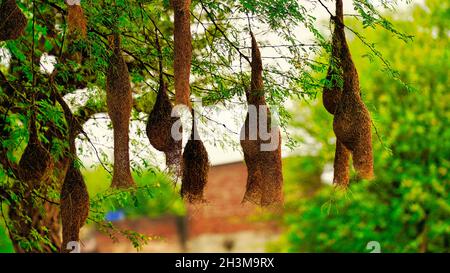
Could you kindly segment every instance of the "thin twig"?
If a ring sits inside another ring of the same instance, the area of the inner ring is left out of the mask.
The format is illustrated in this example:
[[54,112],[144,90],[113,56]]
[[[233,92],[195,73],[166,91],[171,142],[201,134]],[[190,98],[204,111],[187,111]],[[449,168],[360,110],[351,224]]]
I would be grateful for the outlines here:
[[230,40],[229,39],[224,31],[224,30],[221,29],[215,21],[214,17],[212,15],[205,6],[203,2],[201,0],[199,1],[201,5],[203,10],[205,11],[208,17],[214,25],[217,30],[222,34],[224,38],[239,54],[243,58],[250,64],[251,64],[249,57],[248,57],[240,51],[239,47],[237,46]]
[[332,18],[336,17],[330,12],[330,11],[327,6],[323,4],[321,0],[316,0],[324,7],[331,17]]
[[32,194],[41,199],[51,204],[59,206],[60,204],[60,203],[47,199],[47,198],[40,195],[34,191],[33,190]]

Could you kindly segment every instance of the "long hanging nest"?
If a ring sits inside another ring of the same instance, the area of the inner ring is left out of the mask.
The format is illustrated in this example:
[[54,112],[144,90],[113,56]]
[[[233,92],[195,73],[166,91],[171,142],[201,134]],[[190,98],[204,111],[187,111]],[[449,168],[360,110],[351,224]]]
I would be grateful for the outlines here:
[[53,165],[53,161],[49,152],[38,139],[38,134],[36,124],[36,115],[34,110],[31,115],[29,129],[29,140],[27,145],[23,153],[19,162],[18,174],[21,181],[27,182],[34,186],[36,186],[41,182],[48,178],[52,171]]
[[343,92],[334,116],[333,127],[337,140],[341,142],[352,153],[353,163],[359,178],[368,179],[373,178],[373,161],[372,148],[371,125],[371,120],[369,112],[361,99],[358,73],[352,58],[345,36],[344,28],[342,0],[337,0],[336,5],[337,14],[336,19],[336,35],[338,35],[341,42],[341,63],[343,74]]
[[64,180],[61,191],[61,198],[60,205],[62,224],[62,238],[63,236],[61,252],[68,252],[67,245],[69,242],[74,241],[79,242],[79,231],[84,224],[87,218],[89,210],[89,197],[85,183],[81,172],[76,164],[75,139],[75,135],[71,135],[70,143],[70,153],[71,161]]
[[172,4],[174,11],[174,78],[175,82],[176,104],[183,104],[190,107],[190,89],[189,82],[191,65],[192,51],[192,41],[190,27],[190,9],[191,0],[172,0]]
[[21,10],[17,5],[16,0],[3,0],[0,6],[0,41],[12,40],[16,39],[23,34],[27,24],[27,20],[25,16]]
[[159,54],[159,88],[156,101],[151,112],[150,112],[146,127],[146,133],[151,145],[160,151],[164,152],[166,157],[166,164],[172,172],[178,177],[181,175],[182,140],[176,140],[172,135],[172,127],[176,122],[180,122],[180,117],[171,117],[173,106],[169,99],[167,92],[167,86],[163,78],[162,57],[158,39],[156,35],[156,42]]
[[[274,128],[272,127],[270,110],[267,106],[264,95],[264,90],[262,74],[263,69],[260,52],[253,33],[251,33],[252,43],[252,57],[251,66],[252,70],[251,77],[251,85],[250,92],[247,92],[247,100],[249,107],[256,107],[257,116],[252,118],[250,110],[247,114],[244,126],[241,131],[241,144],[244,154],[244,159],[247,166],[248,174],[246,190],[243,201],[248,201],[263,206],[281,205],[283,197],[282,192],[283,183],[281,153],[281,135],[278,127]],[[264,129],[260,130],[261,126],[259,117],[261,113],[260,108],[266,110],[267,119],[267,123]],[[276,148],[268,151],[262,150],[262,145],[269,143],[275,139],[279,139]],[[270,136],[268,141],[261,137],[261,132],[266,128]]]
[[181,194],[183,198],[192,203],[199,203],[204,202],[203,194],[207,182],[210,165],[207,152],[198,134],[195,122],[194,112],[192,109],[192,130],[191,135],[184,149],[182,165],[182,170],[183,174],[182,177]]
[[[326,84],[323,89],[322,101],[325,108],[330,114],[334,115],[340,102],[343,90],[342,84],[343,74],[341,63],[342,38],[342,32],[339,28],[343,27],[336,23],[332,38],[332,48],[330,62],[326,78]],[[333,183],[342,186],[347,186],[349,183],[349,176],[350,170],[349,166],[350,152],[337,138],[336,142],[336,146],[334,162],[334,176]],[[342,6],[337,6],[336,11],[336,17],[343,20],[343,11]]]
[[114,133],[114,167],[112,183],[112,187],[119,188],[127,188],[135,185],[134,181],[131,175],[129,155],[129,125],[132,107],[132,95],[129,74],[127,66],[121,52],[120,43],[120,37],[115,33],[111,38],[111,45],[113,49],[109,62],[109,66],[107,72],[107,85],[106,83],[108,115],[111,119]]
[[69,107],[62,97],[53,86],[52,92],[56,99],[62,107],[68,128],[68,134],[69,150],[67,153],[67,157],[57,163],[62,164],[68,164],[67,170],[65,174],[60,196],[60,215],[62,223],[62,243],[60,251],[63,252],[67,252],[71,250],[66,248],[68,243],[72,241],[79,242],[79,231],[84,224],[87,218],[89,210],[89,197],[84,179],[78,166],[75,140],[78,132],[82,130],[82,126],[74,117]]
[[67,37],[68,43],[69,54],[68,58],[77,62],[80,63],[82,62],[82,52],[76,49],[78,40],[86,38],[87,34],[87,21],[84,15],[83,9],[80,4],[80,0],[66,0],[67,6],[67,15],[68,33]]
[[339,139],[337,139],[336,142],[336,146],[334,162],[334,173],[333,184],[345,187],[347,187],[349,183],[350,165],[350,161],[349,163],[351,153]]

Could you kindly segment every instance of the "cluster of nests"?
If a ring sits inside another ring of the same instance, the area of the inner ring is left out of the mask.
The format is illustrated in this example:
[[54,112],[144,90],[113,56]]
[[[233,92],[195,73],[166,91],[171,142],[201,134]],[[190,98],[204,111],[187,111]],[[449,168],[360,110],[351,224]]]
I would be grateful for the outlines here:
[[[89,209],[89,197],[83,177],[76,163],[75,135],[73,128],[74,125],[72,117],[66,117],[69,128],[69,136],[70,150],[67,154],[67,159],[68,165],[61,190],[60,209],[62,224],[63,243],[60,251],[64,252],[68,251],[65,246],[72,241],[79,241],[79,230],[84,224],[87,218]],[[32,111],[29,126],[29,140],[19,162],[18,173],[18,178],[27,184],[30,190],[38,188],[40,184],[48,179],[53,170],[54,162],[49,151],[44,146],[39,139],[36,117],[36,111]],[[0,7],[0,18],[7,18],[0,24],[0,40],[6,40],[15,39],[21,34],[26,25],[26,19],[14,1],[5,0]],[[74,16],[74,12],[70,12],[71,8],[69,5],[69,15]],[[79,6],[74,10],[79,10]]]
[[0,41],[12,40],[16,39],[22,35],[27,25],[27,20],[25,16],[18,6],[15,0],[3,0],[0,6],[0,18],[2,18],[0,22]]
[[[183,198],[192,203],[200,203],[204,201],[203,195],[207,180],[208,171],[210,166],[207,152],[198,134],[194,116],[194,111],[192,111],[192,126],[191,135],[182,154],[182,140],[173,136],[172,128],[177,128],[176,124],[181,122],[179,117],[172,117],[172,111],[173,107],[167,94],[167,86],[164,82],[161,76],[160,85],[155,103],[149,115],[146,128],[146,133],[151,145],[158,150],[165,153],[166,159],[166,164],[176,177],[182,175],[181,194]],[[182,130],[177,133],[181,134]],[[182,126],[178,126],[180,130]]]
[[373,178],[373,163],[371,129],[371,120],[369,112],[366,107],[361,98],[358,74],[354,63],[345,37],[342,0],[336,0],[336,6],[335,27],[332,40],[332,51],[330,65],[326,79],[329,84],[323,88],[323,104],[327,111],[334,116],[333,127],[336,137],[336,149],[334,163],[334,183],[341,186],[347,187],[349,183],[349,165],[350,155],[352,156],[353,164],[359,178],[365,179],[369,179]]
[[206,185],[208,173],[210,165],[207,151],[199,137],[193,111],[192,109],[192,126],[190,138],[186,144],[182,154],[182,140],[174,138],[172,134],[172,128],[176,128],[175,124],[181,122],[179,117],[171,117],[173,107],[167,94],[167,85],[161,80],[156,101],[149,115],[146,130],[147,136],[152,146],[158,150],[165,153],[167,166],[177,177],[181,175],[182,179],[181,190],[181,194],[184,199],[191,203],[204,203],[204,190]]
[[[190,32],[190,0],[173,0],[172,4],[174,11],[174,49],[175,101],[177,104],[184,105],[191,109],[192,117],[192,127],[191,134],[182,154],[182,142],[181,138],[174,138],[172,128],[177,128],[176,123],[180,124],[180,117],[172,117],[172,111],[173,107],[167,94],[167,87],[163,79],[162,66],[162,56],[160,56],[160,78],[158,94],[155,104],[149,115],[146,132],[150,142],[156,149],[165,153],[167,165],[177,177],[182,176],[181,194],[184,199],[192,203],[200,203],[204,202],[204,192],[210,165],[207,151],[199,137],[194,115],[190,101],[190,88],[189,84],[192,50],[192,44]],[[156,41],[158,50],[160,50],[157,36]],[[181,126],[177,127],[182,130]]]
[[[180,105],[184,105],[191,109],[192,117],[192,127],[191,134],[182,154],[182,142],[181,138],[177,138],[173,135],[172,128],[179,128],[180,132],[175,132],[181,135],[182,129],[181,126],[174,126],[176,123],[181,124],[179,117],[172,117],[172,111],[173,107],[167,94],[167,86],[163,80],[162,63],[162,56],[160,56],[160,77],[158,95],[154,106],[149,115],[146,132],[150,142],[156,149],[165,153],[167,166],[177,177],[182,176],[181,194],[184,199],[192,203],[200,203],[204,202],[204,192],[210,165],[207,151],[199,137],[195,121],[194,113],[190,100],[190,88],[189,83],[192,52],[192,42],[190,32],[190,0],[175,0],[171,1],[174,12],[174,54],[175,102]],[[156,41],[159,52],[161,54],[158,41],[156,36]]]
[[[86,221],[89,211],[89,197],[84,179],[78,165],[75,142],[77,123],[70,111],[70,109],[66,109],[66,119],[69,129],[69,141],[68,166],[61,190],[60,207],[60,212],[62,223],[62,243],[61,252],[68,252],[72,250],[67,249],[68,243],[74,241],[79,243],[79,231]],[[66,0],[68,13],[67,19],[68,25],[68,40],[69,44],[67,58],[82,63],[82,53],[74,50],[74,44],[77,40],[86,38],[87,31],[86,26],[86,21],[79,0]]]
[[[252,78],[250,91],[247,95],[248,104],[255,107],[258,113],[260,108],[267,110],[267,123],[263,127],[267,128],[270,136],[268,140],[259,135],[260,122],[259,113],[256,118],[257,138],[253,139],[249,134],[250,118],[248,114],[242,131],[247,134],[241,142],[248,171],[248,178],[245,195],[243,201],[249,201],[259,205],[266,206],[279,205],[282,201],[282,188],[283,184],[281,156],[281,140],[279,128],[271,126],[271,117],[265,101],[263,89],[262,66],[261,56],[255,39],[252,33]],[[177,117],[171,117],[172,105],[167,95],[167,87],[162,78],[162,72],[160,68],[160,86],[155,104],[149,116],[146,132],[151,144],[157,149],[165,153],[168,165],[177,165],[181,168],[182,178],[181,194],[187,200],[195,203],[204,201],[203,195],[207,180],[208,171],[210,166],[207,152],[198,134],[193,111],[192,112],[192,128],[191,135],[184,149],[180,165],[181,145],[181,140],[177,141],[173,139],[171,131],[175,123],[180,121]],[[175,12],[174,31],[174,63],[175,85],[175,100],[177,104],[183,104],[191,107],[189,99],[190,95],[189,84],[191,45],[191,37],[185,33],[189,33],[189,0],[173,0],[172,4]],[[265,150],[261,147],[274,139],[278,140],[275,149]]]
[[[29,139],[19,162],[18,171],[18,178],[29,186],[30,189],[34,189],[38,187],[41,181],[48,179],[53,169],[53,161],[50,153],[39,140],[38,135],[38,130],[36,124],[36,111],[31,111],[31,115],[28,126],[29,135]],[[0,18],[2,18],[0,25],[0,41],[14,40],[18,38],[23,34],[27,24],[27,19],[17,4],[15,0],[3,0],[0,5]]]

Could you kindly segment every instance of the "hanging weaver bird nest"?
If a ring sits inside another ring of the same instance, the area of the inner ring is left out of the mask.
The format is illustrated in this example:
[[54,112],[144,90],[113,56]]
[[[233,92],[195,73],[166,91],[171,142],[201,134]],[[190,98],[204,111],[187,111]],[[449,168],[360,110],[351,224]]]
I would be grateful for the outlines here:
[[181,168],[181,162],[182,140],[175,140],[172,136],[172,128],[175,123],[179,122],[179,118],[171,116],[173,107],[167,94],[167,86],[161,78],[157,97],[155,104],[150,114],[147,122],[146,131],[147,136],[152,146],[158,150],[165,153],[166,159],[166,164],[173,173],[177,176],[179,176]]
[[68,32],[69,37],[74,38],[86,38],[87,34],[87,22],[82,8],[80,4],[80,1],[66,1],[68,6],[67,16]]
[[[344,27],[342,17],[338,15],[336,24],[338,24],[338,33],[341,37],[342,44],[341,53],[341,63],[343,74],[343,92],[334,116],[333,127],[336,137],[344,146],[352,152],[353,164],[357,172],[359,178],[368,179],[373,178],[373,162],[372,147],[371,124],[370,114],[361,98],[358,73],[354,63],[347,43],[345,37]],[[336,9],[342,11],[342,0],[337,0]]]
[[[326,78],[327,83],[323,89],[323,104],[325,108],[330,114],[334,115],[338,106],[339,105],[343,90],[341,81],[343,77],[342,69],[340,61],[341,57],[342,41],[343,37],[342,36],[342,25],[335,24],[335,27],[332,38],[332,49],[329,67]],[[350,151],[336,138],[336,146],[334,162],[334,174],[333,183],[337,185],[347,187],[349,183],[349,177],[350,169],[349,167]],[[343,8],[337,1],[336,10],[336,17],[343,21]]]
[[87,22],[85,17],[79,0],[72,1],[70,0],[66,0],[68,7],[67,12],[68,36],[67,34],[69,54],[68,58],[78,63],[82,63],[82,52],[76,49],[78,40],[86,38],[87,34]]
[[203,195],[205,186],[207,182],[210,165],[207,151],[199,137],[195,122],[194,113],[192,110],[192,130],[190,138],[184,148],[182,170],[182,177],[181,194],[183,198],[191,203],[201,203],[205,201]]
[[[263,90],[264,90],[262,74],[263,69],[260,52],[254,36],[251,34],[252,39],[251,86],[250,91],[247,95],[247,99],[249,107],[256,107],[257,116],[254,120],[257,126],[252,126],[251,121],[250,112],[247,114],[244,126],[241,131],[242,136],[240,141],[244,154],[244,159],[247,166],[248,174],[246,190],[243,201],[248,201],[263,206],[276,206],[282,204],[282,190],[283,184],[281,154],[281,139],[280,132],[278,127],[272,127],[271,116],[270,111],[266,104]],[[261,113],[260,108],[266,110],[267,122],[266,126],[267,132],[270,136],[268,140],[261,139],[260,130],[261,125],[259,117]],[[269,143],[275,139],[279,139],[276,148],[266,151],[262,149],[262,145]],[[252,133],[250,129],[256,129],[256,138],[251,137]]]
[[63,240],[61,252],[67,252],[67,244],[72,241],[79,242],[79,233],[80,229],[84,224],[87,218],[89,210],[89,197],[85,183],[81,172],[75,164],[73,159],[68,169],[62,186],[61,193],[60,210],[62,222],[62,232]]
[[53,166],[53,161],[51,157],[50,153],[42,144],[39,140],[36,125],[36,119],[33,113],[30,122],[30,130],[29,128],[30,135],[28,143],[23,153],[19,162],[18,174],[21,181],[28,182],[32,184],[37,186],[40,182],[45,181],[51,175]]
[[132,107],[132,96],[130,80],[127,66],[121,52],[120,45],[120,39],[118,35],[113,35],[110,39],[113,52],[110,58],[107,73],[107,85],[106,83],[108,115],[111,119],[114,133],[114,167],[112,183],[112,187],[119,188],[127,188],[135,185],[134,181],[131,175],[129,155],[129,125]]
[[176,104],[184,104],[190,107],[190,89],[189,82],[191,65],[192,51],[192,41],[190,27],[190,8],[191,0],[172,0],[172,4],[174,11],[174,78],[175,82]]
[[27,24],[27,20],[25,16],[18,6],[15,0],[3,0],[0,6],[0,41],[12,40],[16,39],[23,34]]

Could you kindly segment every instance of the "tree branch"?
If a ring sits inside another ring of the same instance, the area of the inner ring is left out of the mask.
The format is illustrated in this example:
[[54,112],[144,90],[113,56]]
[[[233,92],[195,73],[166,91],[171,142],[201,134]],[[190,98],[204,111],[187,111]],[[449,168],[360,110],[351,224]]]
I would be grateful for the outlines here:
[[251,60],[246,55],[242,53],[238,46],[237,46],[230,40],[229,39],[224,31],[224,30],[221,29],[215,21],[214,17],[212,15],[205,6],[202,0],[199,1],[202,7],[202,8],[206,13],[208,17],[214,25],[217,30],[221,33],[226,41],[238,52],[240,56],[246,60],[249,64],[251,64]]

